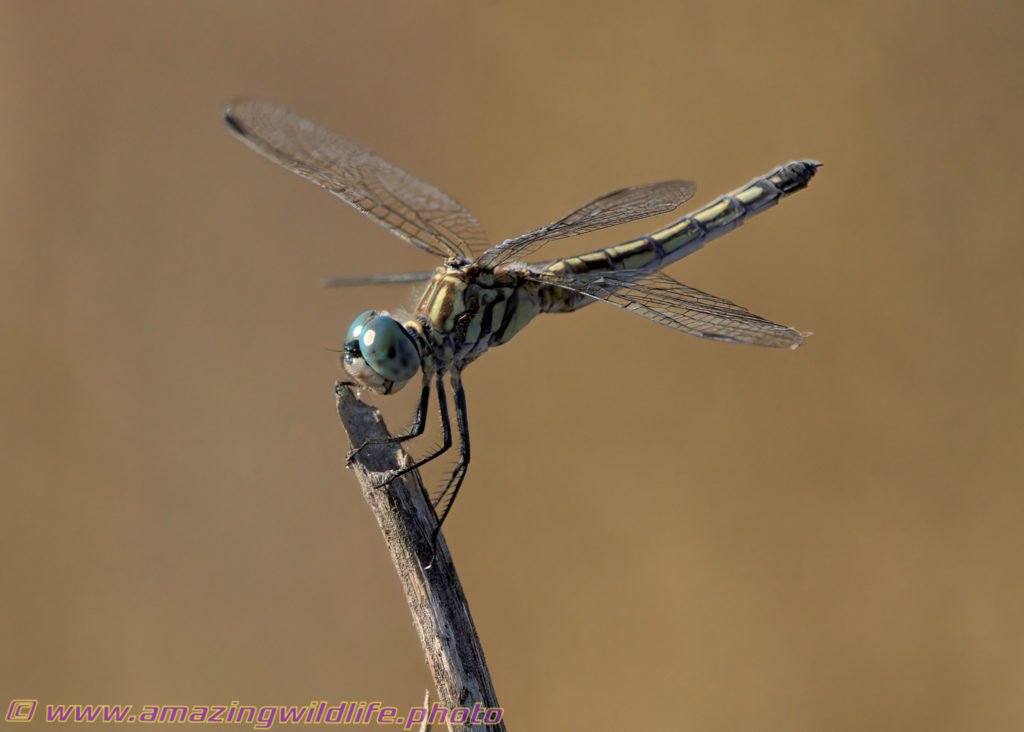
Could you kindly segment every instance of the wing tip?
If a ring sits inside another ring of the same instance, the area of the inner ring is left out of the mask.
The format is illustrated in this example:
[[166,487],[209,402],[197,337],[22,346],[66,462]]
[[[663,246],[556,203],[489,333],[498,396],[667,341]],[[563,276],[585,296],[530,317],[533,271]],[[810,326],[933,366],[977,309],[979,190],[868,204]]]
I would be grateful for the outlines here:
[[223,121],[229,128],[233,132],[238,135],[243,136],[247,133],[239,119],[233,115],[233,107],[230,105],[223,110],[222,117]]
[[814,335],[814,333],[810,331],[794,331],[797,336],[792,345],[788,346],[790,350],[794,350],[804,344],[806,339]]
[[245,107],[252,103],[248,100],[237,100],[227,103],[222,110],[221,115],[222,119],[232,132],[240,136],[245,136],[250,132],[242,121],[242,115]]

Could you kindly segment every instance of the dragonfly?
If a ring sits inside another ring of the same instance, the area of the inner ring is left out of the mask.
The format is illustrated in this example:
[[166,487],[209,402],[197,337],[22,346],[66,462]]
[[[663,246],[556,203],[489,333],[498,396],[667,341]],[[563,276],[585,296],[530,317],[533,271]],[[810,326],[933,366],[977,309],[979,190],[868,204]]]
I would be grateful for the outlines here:
[[[804,343],[801,332],[753,314],[744,307],[676,281],[659,271],[807,186],[821,164],[813,160],[792,161],[648,235],[585,254],[533,264],[523,261],[548,243],[672,211],[695,194],[695,184],[681,179],[622,188],[603,194],[553,222],[493,246],[477,219],[449,195],[337,132],[321,127],[279,106],[259,101],[242,101],[227,106],[223,118],[233,134],[255,152],[332,193],[412,245],[444,260],[434,271],[329,280],[329,287],[427,281],[414,313],[404,321],[384,310],[368,310],[357,316],[346,334],[341,361],[354,386],[380,394],[396,393],[420,373],[420,397],[410,428],[391,439],[400,443],[424,434],[432,385],[436,395],[442,435],[441,446],[388,476],[380,486],[439,457],[454,445],[444,378],[451,388],[459,441],[459,459],[433,504],[439,515],[436,533],[448,515],[465,478],[471,453],[463,370],[490,348],[505,344],[539,313],[570,313],[594,302],[605,302],[680,331],[709,340],[793,349]],[[349,460],[355,459],[367,443],[354,447]]]

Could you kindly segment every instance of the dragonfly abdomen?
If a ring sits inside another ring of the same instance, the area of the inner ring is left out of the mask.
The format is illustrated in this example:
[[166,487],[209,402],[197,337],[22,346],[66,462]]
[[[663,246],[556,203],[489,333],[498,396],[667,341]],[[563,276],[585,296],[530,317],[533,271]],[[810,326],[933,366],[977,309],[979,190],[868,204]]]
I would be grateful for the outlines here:
[[[651,234],[625,243],[552,262],[543,267],[543,271],[557,274],[594,275],[603,272],[616,272],[652,273],[702,248],[705,243],[731,231],[753,216],[775,205],[784,197],[804,188],[821,164],[808,160],[792,162],[779,168],[735,191]],[[543,310],[550,312],[568,312],[595,301],[577,292],[564,291],[552,295]]]
[[692,253],[709,241],[733,230],[753,216],[775,205],[784,197],[804,188],[815,173],[820,164],[814,161],[796,161],[780,167],[763,177],[755,179],[742,188],[723,196],[708,206],[648,236],[657,245],[666,253],[655,269],[660,268]]

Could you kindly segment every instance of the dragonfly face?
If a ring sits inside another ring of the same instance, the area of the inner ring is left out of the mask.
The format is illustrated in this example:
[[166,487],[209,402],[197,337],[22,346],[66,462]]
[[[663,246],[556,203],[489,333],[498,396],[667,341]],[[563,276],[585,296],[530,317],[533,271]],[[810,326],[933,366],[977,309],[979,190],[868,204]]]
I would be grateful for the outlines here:
[[347,333],[342,360],[345,371],[360,385],[379,394],[395,393],[422,371],[420,399],[412,425],[397,442],[423,435],[432,383],[441,420],[442,445],[387,480],[429,462],[454,446],[444,380],[450,385],[460,445],[460,458],[436,501],[442,523],[465,477],[470,457],[468,418],[461,371],[489,348],[504,344],[538,313],[569,313],[594,302],[605,302],[684,333],[711,340],[792,349],[803,344],[803,333],[756,315],[736,303],[680,283],[660,271],[808,185],[820,165],[815,160],[792,161],[652,233],[618,245],[567,258],[532,264],[526,259],[549,242],[672,211],[696,192],[694,183],[680,179],[623,188],[599,196],[556,221],[491,247],[481,224],[453,198],[347,138],[271,104],[247,100],[227,107],[224,118],[232,132],[249,148],[344,200],[403,240],[446,262],[433,272],[333,280],[332,285],[428,282],[412,319],[403,325],[383,311],[366,311],[356,319]]
[[419,351],[414,338],[400,323],[386,313],[370,310],[361,314],[355,319],[346,336],[342,361],[344,369],[360,385],[382,395],[395,393],[407,384],[420,369],[421,363]]

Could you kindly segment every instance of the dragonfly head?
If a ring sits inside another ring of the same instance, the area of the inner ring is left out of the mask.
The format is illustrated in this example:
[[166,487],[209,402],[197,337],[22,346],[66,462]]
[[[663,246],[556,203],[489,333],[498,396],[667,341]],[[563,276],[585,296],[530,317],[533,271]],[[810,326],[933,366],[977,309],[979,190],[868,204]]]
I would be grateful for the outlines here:
[[421,364],[420,354],[413,336],[396,320],[387,314],[371,310],[363,313],[356,318],[346,336],[342,361],[344,369],[360,385],[380,394],[390,394],[398,391],[419,371]]

